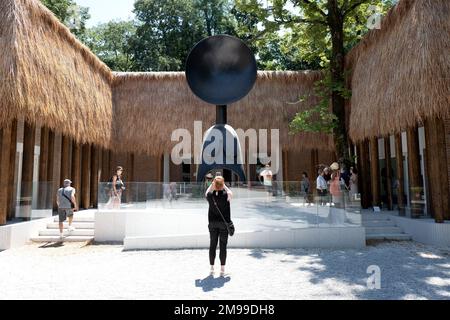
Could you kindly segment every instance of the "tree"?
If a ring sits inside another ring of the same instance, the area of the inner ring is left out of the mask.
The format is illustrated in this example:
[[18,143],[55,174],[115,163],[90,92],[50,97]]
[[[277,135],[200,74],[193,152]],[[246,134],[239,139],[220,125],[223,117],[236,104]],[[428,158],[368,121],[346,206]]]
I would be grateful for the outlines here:
[[236,23],[231,13],[232,8],[230,0],[194,0],[194,10],[197,10],[200,14],[203,25],[207,36],[211,36],[221,34],[236,35]]
[[134,35],[137,30],[133,21],[111,21],[107,23],[98,25],[87,30],[85,38],[85,42],[97,56],[113,70],[118,71],[128,71],[134,69],[134,63],[131,52],[130,44],[130,40]]
[[[365,23],[370,13],[369,6],[379,5],[381,13],[391,6],[396,0],[269,0],[264,4],[257,0],[237,0],[237,6],[241,11],[254,13],[262,23],[262,29],[255,37],[260,37],[266,34],[281,30],[291,34],[292,45],[299,47],[300,56],[309,61],[320,58],[320,63],[328,72],[328,76],[316,87],[326,93],[323,97],[327,103],[322,103],[305,112],[298,113],[291,124],[292,132],[305,131],[315,131],[320,130],[320,126],[311,125],[307,122],[317,116],[322,123],[325,131],[332,129],[334,136],[337,155],[341,158],[348,159],[348,138],[345,121],[345,98],[349,96],[344,83],[345,77],[344,62],[346,51],[360,39],[368,28]],[[332,114],[328,114],[328,98],[331,103]]]
[[130,43],[135,62],[135,67],[140,71],[178,71],[184,69],[185,60],[189,51],[195,43],[201,40],[205,35],[204,29],[198,12],[194,8],[194,3],[190,0],[137,0],[135,4],[135,8],[134,12],[138,21],[136,33]]
[[42,3],[50,10],[54,13],[56,17],[70,29],[73,34],[77,36],[80,40],[84,40],[86,29],[86,23],[90,18],[89,9],[85,7],[78,6],[74,0],[41,0]]

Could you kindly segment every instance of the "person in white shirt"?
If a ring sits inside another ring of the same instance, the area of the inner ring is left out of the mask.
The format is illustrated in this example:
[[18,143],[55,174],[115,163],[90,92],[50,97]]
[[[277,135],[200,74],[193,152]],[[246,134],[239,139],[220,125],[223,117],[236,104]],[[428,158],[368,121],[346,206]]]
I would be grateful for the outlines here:
[[76,190],[71,185],[72,181],[68,179],[64,179],[64,183],[62,188],[58,189],[57,194],[56,203],[57,201],[59,219],[59,223],[60,239],[63,239],[63,225],[64,221],[68,218],[69,222],[68,229],[69,234],[73,232],[75,229],[72,225],[73,218],[74,212],[78,210],[77,202],[75,196]]
[[273,174],[271,170],[269,165],[266,165],[264,169],[261,171],[259,175],[263,178],[263,185],[267,188],[265,189],[269,192],[271,191],[273,176]]
[[327,194],[328,185],[324,177],[324,173],[322,169],[321,168],[318,172],[318,176],[316,180],[316,187],[319,197],[320,200],[319,201],[321,205],[324,205],[324,200]]

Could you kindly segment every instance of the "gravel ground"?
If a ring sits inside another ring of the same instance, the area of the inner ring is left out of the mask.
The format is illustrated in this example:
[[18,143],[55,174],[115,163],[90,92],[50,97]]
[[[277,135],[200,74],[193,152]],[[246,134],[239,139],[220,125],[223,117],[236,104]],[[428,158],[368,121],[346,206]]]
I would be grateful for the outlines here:
[[[210,276],[206,250],[142,251],[124,252],[120,245],[95,245],[83,246],[79,244],[50,245],[32,244],[16,249],[0,252],[0,299],[291,299],[450,299],[450,251],[408,242],[393,242],[369,246],[361,250],[325,250],[321,249],[263,250],[233,249],[228,252],[228,274],[221,278],[218,274]],[[367,268],[372,265],[380,266],[381,273],[381,289],[368,289],[367,284]]]

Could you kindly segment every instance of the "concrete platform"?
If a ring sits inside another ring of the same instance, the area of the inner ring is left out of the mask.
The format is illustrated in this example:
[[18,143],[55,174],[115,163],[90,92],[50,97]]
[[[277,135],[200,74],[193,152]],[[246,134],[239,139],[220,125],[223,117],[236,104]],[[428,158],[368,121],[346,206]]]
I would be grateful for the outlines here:
[[[232,219],[236,227],[236,235],[229,239],[229,246],[237,248],[360,248],[365,246],[365,230],[361,225],[361,216],[357,213],[326,207],[301,207],[289,202],[275,202],[267,204],[253,201],[243,201],[239,202],[235,200],[232,206]],[[96,213],[95,224],[95,242],[123,242],[126,250],[144,249],[209,248],[209,240],[207,210],[207,205],[203,202],[197,202],[195,206],[187,204],[184,209],[179,203],[174,207],[155,206],[152,208],[140,210],[133,209],[111,210],[101,210]]]

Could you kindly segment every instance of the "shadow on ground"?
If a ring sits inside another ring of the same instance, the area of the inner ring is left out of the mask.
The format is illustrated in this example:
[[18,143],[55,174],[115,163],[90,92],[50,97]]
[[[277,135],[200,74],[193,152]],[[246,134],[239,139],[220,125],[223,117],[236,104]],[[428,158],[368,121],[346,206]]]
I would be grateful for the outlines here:
[[64,247],[64,243],[63,241],[60,241],[56,242],[46,243],[38,247],[41,248],[55,248]]
[[209,276],[203,279],[196,279],[195,281],[195,285],[196,287],[200,287],[205,292],[210,292],[216,289],[223,287],[226,283],[230,281],[232,279],[228,276],[229,277],[222,277],[214,278],[214,276],[213,275],[209,275]]
[[[344,286],[352,286],[352,292],[356,299],[442,299],[446,300],[450,299],[450,257],[447,251],[425,246],[412,242],[400,242],[390,243],[386,242],[359,250],[351,249],[288,249],[275,252],[284,255],[280,262],[292,262],[298,265],[297,270],[305,275],[310,283],[318,286],[323,285],[327,286],[332,281],[336,283],[336,287],[330,287],[330,293],[338,298],[340,294],[339,289],[339,282]],[[381,289],[369,289],[368,284],[368,278],[373,274],[368,271],[369,266],[379,266],[381,273]],[[266,253],[262,250],[254,250],[248,255],[257,259],[263,259]],[[290,257],[286,260],[286,255]]]

